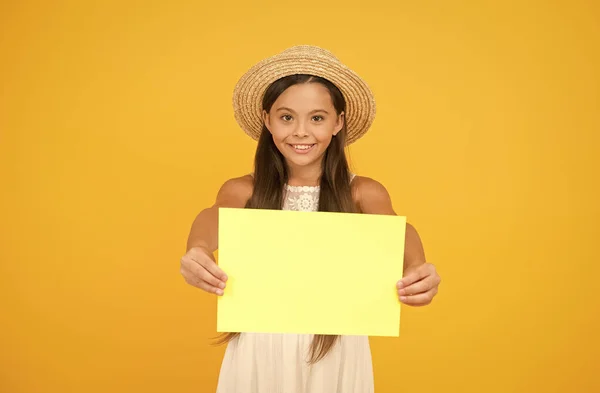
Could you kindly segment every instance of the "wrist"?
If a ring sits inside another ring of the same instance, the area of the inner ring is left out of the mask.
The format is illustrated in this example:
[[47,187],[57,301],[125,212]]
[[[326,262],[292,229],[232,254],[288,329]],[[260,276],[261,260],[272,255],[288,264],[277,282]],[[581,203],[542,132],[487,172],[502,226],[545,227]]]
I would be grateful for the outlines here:
[[208,254],[213,254],[215,250],[211,249],[207,243],[203,241],[196,241],[191,243],[188,247],[188,251],[195,248],[200,249],[204,251]]

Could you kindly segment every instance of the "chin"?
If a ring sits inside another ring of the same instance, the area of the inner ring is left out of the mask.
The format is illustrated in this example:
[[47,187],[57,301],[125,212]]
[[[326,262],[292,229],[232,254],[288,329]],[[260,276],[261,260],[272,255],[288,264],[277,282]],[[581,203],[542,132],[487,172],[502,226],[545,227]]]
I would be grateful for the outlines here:
[[295,157],[288,155],[284,155],[285,158],[287,162],[295,166],[301,167],[304,166],[309,166],[317,162],[319,160],[312,157]]

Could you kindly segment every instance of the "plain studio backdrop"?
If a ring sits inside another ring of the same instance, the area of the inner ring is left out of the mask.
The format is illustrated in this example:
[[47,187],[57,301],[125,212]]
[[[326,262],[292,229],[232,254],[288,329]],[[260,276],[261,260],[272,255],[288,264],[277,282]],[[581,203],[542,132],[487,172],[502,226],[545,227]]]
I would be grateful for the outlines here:
[[[0,391],[5,392],[214,392],[224,348],[208,345],[216,330],[216,299],[185,284],[178,271],[191,221],[201,209],[211,204],[223,180],[251,172],[255,144],[235,125],[230,98],[237,79],[253,64],[294,44],[313,44],[330,50],[368,81],[378,100],[378,115],[370,133],[349,150],[354,172],[379,179],[389,189],[398,214],[406,215],[422,234],[428,259],[437,265],[443,281],[434,304],[422,309],[403,307],[400,339],[371,338],[377,392],[597,392],[600,315],[598,239],[600,159],[600,11],[594,1],[459,1],[344,2],[340,1],[288,3],[157,1],[13,1],[0,4],[0,262]],[[375,259],[366,268],[378,268]]]

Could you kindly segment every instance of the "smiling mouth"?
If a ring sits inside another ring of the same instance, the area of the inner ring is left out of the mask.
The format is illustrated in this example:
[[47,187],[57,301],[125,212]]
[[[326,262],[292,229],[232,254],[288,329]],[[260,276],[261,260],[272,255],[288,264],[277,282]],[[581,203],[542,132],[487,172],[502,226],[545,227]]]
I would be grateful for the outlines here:
[[289,144],[290,147],[297,153],[301,154],[305,154],[312,150],[313,148],[316,144]]

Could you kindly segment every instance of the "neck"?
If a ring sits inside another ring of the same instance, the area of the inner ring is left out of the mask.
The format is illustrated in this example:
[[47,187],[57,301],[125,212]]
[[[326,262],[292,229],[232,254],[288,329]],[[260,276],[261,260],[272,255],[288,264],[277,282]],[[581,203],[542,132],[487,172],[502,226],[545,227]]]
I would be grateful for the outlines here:
[[295,166],[287,162],[288,176],[288,185],[293,186],[318,186],[320,183],[321,174],[322,174],[321,162],[317,162],[308,166]]

